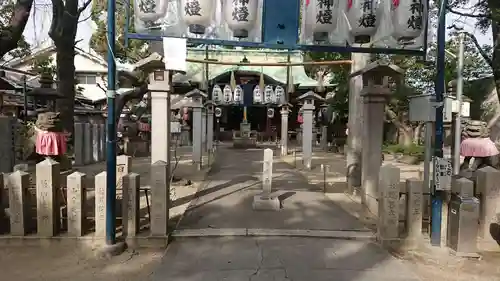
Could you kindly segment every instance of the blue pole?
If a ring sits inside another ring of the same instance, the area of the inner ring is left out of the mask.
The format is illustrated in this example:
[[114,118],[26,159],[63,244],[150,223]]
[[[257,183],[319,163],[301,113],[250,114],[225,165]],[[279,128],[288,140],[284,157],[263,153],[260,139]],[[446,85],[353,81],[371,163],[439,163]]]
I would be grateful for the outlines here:
[[[435,86],[436,101],[438,104],[443,103],[445,90],[445,51],[446,29],[445,25],[446,23],[446,7],[449,0],[441,0],[441,3],[439,12],[437,36],[437,57],[436,59],[437,63],[436,67],[437,71]],[[441,246],[442,203],[442,196],[441,191],[437,191],[434,184],[433,187],[431,208],[431,245],[436,246]],[[443,105],[436,107],[435,137],[434,152],[434,156],[439,157],[443,157]]]
[[107,40],[108,46],[107,59],[108,63],[107,100],[107,146],[106,169],[107,174],[106,187],[106,202],[107,206],[106,213],[106,245],[114,245],[116,241],[116,230],[115,225],[116,215],[115,211],[116,195],[116,141],[115,106],[116,84],[116,66],[114,57],[115,47],[115,0],[108,0],[107,17]]

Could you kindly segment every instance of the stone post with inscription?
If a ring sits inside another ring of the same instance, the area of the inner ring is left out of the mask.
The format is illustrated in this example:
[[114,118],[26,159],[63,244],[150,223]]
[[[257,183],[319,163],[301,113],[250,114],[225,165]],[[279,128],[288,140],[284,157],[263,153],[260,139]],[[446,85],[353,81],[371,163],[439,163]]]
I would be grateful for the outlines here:
[[380,168],[380,191],[379,196],[369,199],[377,203],[378,198],[378,214],[374,213],[378,216],[377,235],[378,239],[381,243],[389,245],[398,240],[399,236],[399,194],[400,190],[399,186],[400,180],[400,169],[391,165],[385,165]]
[[206,130],[207,134],[207,149],[208,151],[212,151],[213,146],[214,134],[214,103],[211,101],[207,101],[205,104],[207,115],[207,126]]
[[406,227],[407,239],[406,243],[408,247],[415,248],[422,239],[422,234],[423,192],[423,181],[413,178],[406,181],[406,190],[407,194],[406,205]]
[[30,219],[29,215],[30,209],[28,198],[29,177],[30,177],[28,173],[21,171],[17,171],[8,175],[6,181],[6,185],[8,188],[9,194],[10,231],[10,235],[17,236],[23,236],[27,234],[28,230],[28,222]]
[[60,230],[60,205],[58,201],[58,191],[60,188],[60,168],[59,163],[49,158],[36,165],[36,187],[37,209],[37,232],[39,236],[46,237],[51,237],[57,235]]
[[195,89],[184,95],[189,98],[192,98],[193,104],[193,116],[192,129],[193,143],[192,150],[193,148],[192,158],[193,164],[199,169],[201,169],[202,163],[202,138],[203,140],[202,131],[202,113],[203,99],[207,97],[207,95],[199,90]]
[[106,233],[106,208],[108,207],[106,203],[106,192],[107,194],[106,183],[107,173],[104,171],[95,176],[95,233],[95,237],[100,240],[102,239],[104,241]]
[[168,164],[163,161],[159,161],[151,165],[151,172],[150,174],[151,178],[150,182],[151,188],[151,235],[158,237],[166,237],[168,233],[169,207],[170,199],[170,191],[169,187],[170,181]]
[[476,185],[478,190],[475,192],[481,194],[480,202],[481,202],[480,220],[479,236],[483,238],[484,242],[496,244],[500,237],[492,237],[490,230],[495,224],[498,229],[500,229],[500,171],[494,168],[488,166],[476,171],[477,180]]
[[277,197],[272,195],[272,185],[273,153],[272,149],[268,148],[264,150],[263,172],[262,175],[262,186],[263,190],[262,193],[254,196],[253,205],[254,210],[280,210],[280,203]]
[[140,209],[140,178],[139,174],[135,173],[131,173],[123,176],[123,235],[126,239],[127,245],[132,246],[136,245],[135,239],[139,231],[140,225],[139,223],[140,219],[139,213]]
[[314,104],[315,100],[323,101],[324,99],[320,96],[312,91],[310,91],[298,97],[298,100],[304,100],[304,104],[302,108],[303,112],[303,117],[302,140],[302,158],[303,164],[306,169],[311,169],[312,155],[312,149],[313,137],[313,113],[315,108]]
[[86,199],[86,175],[77,171],[71,174],[67,178],[67,205],[68,227],[68,235],[72,237],[79,237],[85,235],[85,231],[86,209],[85,211],[86,203],[85,205]]

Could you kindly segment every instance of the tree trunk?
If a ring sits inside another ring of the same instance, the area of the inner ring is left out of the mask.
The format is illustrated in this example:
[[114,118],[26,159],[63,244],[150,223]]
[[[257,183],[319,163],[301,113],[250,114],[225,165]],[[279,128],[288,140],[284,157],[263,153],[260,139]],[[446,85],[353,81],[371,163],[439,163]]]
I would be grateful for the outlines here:
[[56,110],[60,112],[64,129],[68,132],[73,133],[74,127],[74,107],[76,90],[75,87],[76,81],[75,83],[74,46],[69,48],[58,48],[56,59],[57,67],[58,89],[59,94],[64,95],[64,98],[57,100],[56,105]]
[[411,126],[398,126],[398,129],[400,133],[399,143],[405,146],[410,146],[413,142],[413,130]]
[[33,3],[33,0],[19,0],[15,3],[14,10],[9,25],[2,30],[0,34],[0,59],[9,52],[17,48],[18,43],[21,38],[28,20]]

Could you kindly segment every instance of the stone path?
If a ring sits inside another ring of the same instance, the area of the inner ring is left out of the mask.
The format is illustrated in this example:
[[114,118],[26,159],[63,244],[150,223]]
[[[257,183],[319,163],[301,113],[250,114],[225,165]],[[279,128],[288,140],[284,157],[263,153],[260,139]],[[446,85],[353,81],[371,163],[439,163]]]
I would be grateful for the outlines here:
[[309,184],[306,179],[290,165],[276,158],[273,167],[273,176],[272,189],[281,201],[282,209],[274,212],[264,211],[256,211],[252,209],[253,196],[260,193],[262,189],[261,181],[263,150],[259,149],[237,150],[223,147],[218,150],[217,161],[206,181],[198,191],[198,198],[192,202],[182,220],[178,229],[182,230],[191,229],[286,229],[343,231],[348,230],[366,230],[362,223],[327,198],[317,186]]

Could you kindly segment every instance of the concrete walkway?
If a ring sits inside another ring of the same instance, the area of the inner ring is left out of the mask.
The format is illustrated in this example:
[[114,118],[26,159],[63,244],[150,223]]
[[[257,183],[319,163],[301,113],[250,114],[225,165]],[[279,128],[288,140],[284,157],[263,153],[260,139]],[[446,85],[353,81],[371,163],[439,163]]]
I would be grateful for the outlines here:
[[261,179],[262,169],[263,149],[237,150],[223,147],[218,150],[217,161],[206,181],[198,191],[198,198],[191,203],[178,228],[180,231],[188,229],[273,229],[306,230],[353,231],[367,230],[358,220],[328,199],[316,185],[309,184],[304,176],[290,165],[275,157],[273,165],[273,180],[272,185],[273,193],[277,195],[281,202],[282,207],[281,211],[256,211],[252,209],[253,196],[259,194],[262,190]]
[[[290,165],[276,158],[273,167],[273,191],[280,196],[283,208],[279,211],[253,211],[252,206],[253,196],[261,191],[260,177],[262,172],[263,149],[238,150],[222,147],[218,150],[217,162],[206,182],[198,191],[198,198],[192,201],[174,234],[175,239],[169,246],[159,266],[151,277],[155,281],[210,281],[214,280],[239,281],[243,280],[260,281],[282,280],[309,281],[416,281],[420,280],[410,269],[408,264],[393,257],[380,247],[368,239],[372,234],[360,221],[346,212],[323,194],[322,189],[308,183],[306,178]],[[335,236],[325,235],[322,239],[320,233],[338,233],[349,233],[345,238],[356,233],[370,234],[364,239],[359,237],[355,240],[339,239],[331,239]],[[305,230],[315,235],[302,235]],[[294,236],[317,236],[315,237],[292,237]],[[273,231],[278,234],[273,237]]]

